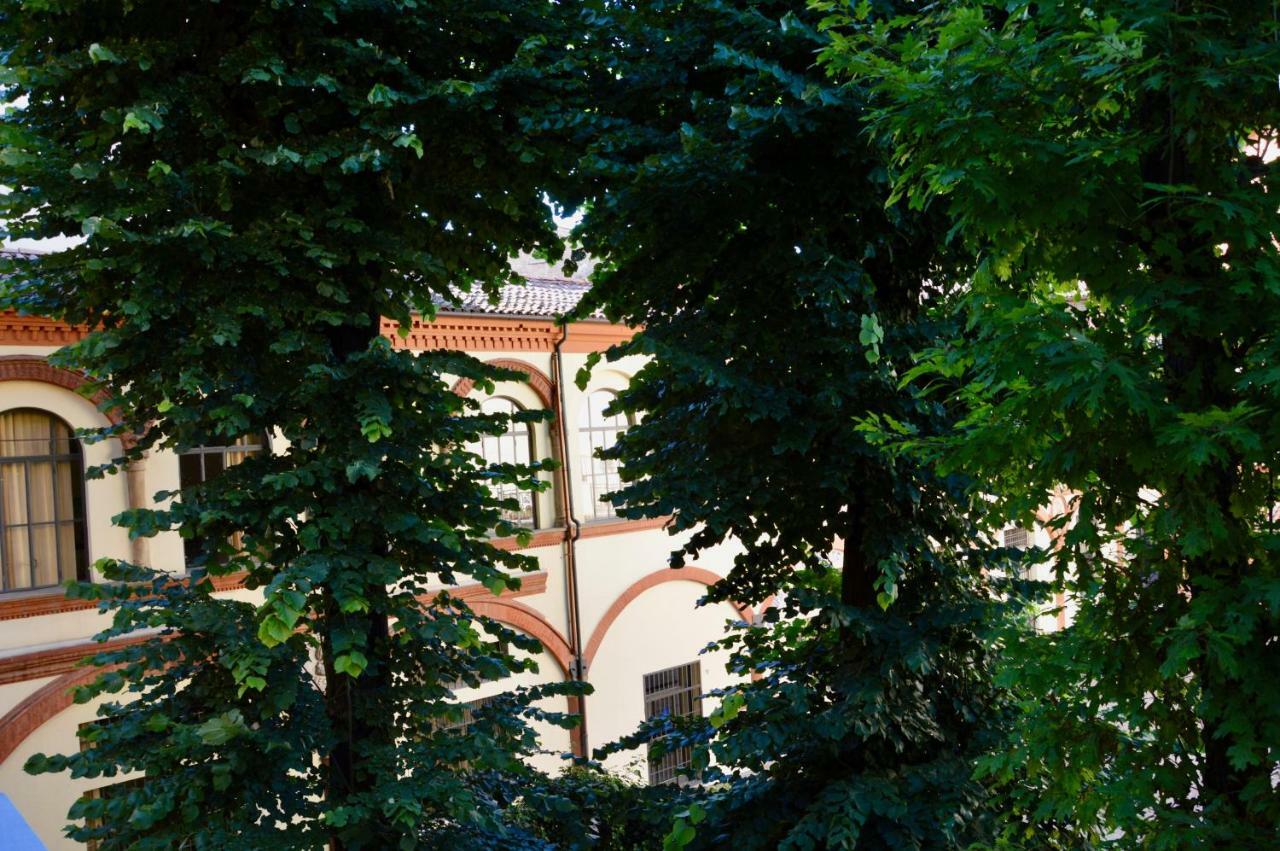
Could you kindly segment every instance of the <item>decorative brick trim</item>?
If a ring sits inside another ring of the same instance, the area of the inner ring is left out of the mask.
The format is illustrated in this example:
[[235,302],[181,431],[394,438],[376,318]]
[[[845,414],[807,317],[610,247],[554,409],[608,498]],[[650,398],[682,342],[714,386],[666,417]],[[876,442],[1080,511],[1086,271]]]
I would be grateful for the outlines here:
[[490,545],[498,549],[506,551],[515,551],[555,545],[560,543],[565,539],[566,531],[564,527],[551,528],[534,531],[527,545],[521,546],[516,537],[493,538],[489,541]]
[[579,539],[583,539],[608,536],[643,531],[665,527],[672,520],[671,516],[661,516],[663,517],[636,519],[619,519],[586,523],[581,526]]
[[[424,322],[419,318],[414,319],[408,337],[400,337],[396,321],[382,319],[381,332],[398,348],[418,350],[452,349],[471,351],[552,351],[561,331],[553,320],[521,319],[499,316],[469,316],[438,314],[435,322]],[[22,316],[13,311],[0,312],[0,346],[36,345],[61,347],[83,339],[89,332],[88,326],[72,326],[60,321],[42,317]],[[572,324],[569,338],[562,347],[563,352],[578,353],[603,351],[611,346],[631,339],[636,330],[605,322],[580,322]]]
[[518,602],[494,599],[486,600],[482,599],[468,603],[476,614],[494,619],[539,640],[547,651],[554,657],[564,676],[568,678],[572,669],[572,653],[569,643],[559,631],[539,612]]
[[[638,532],[661,528],[671,520],[670,516],[648,518],[636,520],[618,519],[582,524],[578,540]],[[520,546],[516,537],[497,538],[490,540],[490,545],[505,551],[514,551],[549,546],[562,542],[566,536],[566,527],[553,527],[535,531],[527,545]]]
[[[451,597],[465,601],[474,608],[476,603],[491,602],[520,597],[540,595],[546,591],[548,576],[546,572],[518,575],[521,584],[519,589],[505,589],[499,597],[495,597],[487,588],[479,584],[473,584],[454,588],[444,589]],[[420,595],[418,599],[425,604],[431,603],[440,592]]]
[[0,685],[65,674],[77,669],[83,660],[98,653],[114,650],[151,640],[156,635],[147,635],[120,639],[101,643],[90,641],[80,642],[69,646],[42,650],[0,658]]
[[73,703],[73,690],[92,681],[101,671],[95,668],[87,668],[65,674],[57,679],[42,686],[14,707],[0,719],[0,765],[4,762],[24,740],[44,724]]
[[[676,568],[668,568],[651,573],[632,584],[613,602],[597,624],[584,651],[584,664],[589,668],[609,629],[629,604],[648,590],[658,585],[669,582],[686,581],[698,583],[709,587],[723,578],[712,571],[697,567]],[[733,602],[727,602],[738,617],[750,623],[753,619],[752,608]]]
[[[58,614],[97,608],[98,601],[66,598],[61,589],[43,593],[34,593],[30,595],[14,598],[0,597],[0,621],[17,619],[36,616]],[[215,592],[222,592],[242,589],[247,575],[244,571],[233,574],[209,577]]]
[[16,346],[20,345],[53,346],[61,347],[78,341],[86,336],[88,332],[87,326],[70,326],[63,322],[42,317],[21,315],[14,311],[0,312],[0,345]]
[[[551,381],[543,372],[533,365],[521,360],[506,358],[499,358],[487,361],[487,365],[518,371],[526,374],[526,382],[539,398],[544,408],[549,410],[553,408],[553,389]],[[464,397],[468,396],[474,387],[474,380],[466,377],[456,382],[452,389],[455,394]]]
[[[440,313],[433,322],[423,322],[419,316],[414,318],[407,337],[399,336],[397,322],[384,318],[381,331],[397,349],[432,350],[551,352],[563,329],[552,320],[522,319],[499,316],[467,316]],[[564,352],[579,353],[603,351],[613,345],[629,340],[636,332],[632,329],[604,322],[578,322],[570,325],[569,337],[562,347]]]
[[50,615],[96,608],[97,601],[74,599],[68,599],[61,589],[47,593],[35,593],[14,599],[0,598],[0,621],[46,615]]

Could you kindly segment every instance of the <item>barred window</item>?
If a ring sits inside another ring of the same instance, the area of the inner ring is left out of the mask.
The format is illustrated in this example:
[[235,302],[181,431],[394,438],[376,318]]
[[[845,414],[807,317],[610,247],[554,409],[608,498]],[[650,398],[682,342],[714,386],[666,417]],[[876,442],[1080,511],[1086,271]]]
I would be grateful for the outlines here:
[[[179,454],[180,486],[185,489],[211,481],[228,468],[238,465],[251,456],[263,452],[269,445],[264,435],[246,435],[229,444],[212,444],[195,447]],[[186,538],[184,542],[184,553],[188,568],[204,564],[200,560],[208,548],[208,542],[201,538]],[[242,547],[241,534],[237,532],[231,536],[230,542],[238,550]]]
[[[645,675],[643,680],[646,721],[668,716],[673,717],[702,716],[701,698],[700,663],[696,661]],[[655,748],[651,745],[648,763],[650,785],[658,785],[677,781],[681,770],[690,765],[692,754],[690,747],[670,748],[660,756],[655,754]]]
[[600,519],[616,516],[615,505],[602,499],[605,494],[618,489],[621,485],[618,462],[597,457],[599,451],[611,448],[629,424],[624,414],[605,415],[604,410],[615,400],[615,394],[606,390],[599,390],[587,395],[580,416],[580,430],[582,456],[581,467],[583,478],[589,489],[593,518]]
[[1002,544],[1004,547],[1020,549],[1027,549],[1029,545],[1029,534],[1027,528],[1020,526],[1012,526],[1003,530],[1002,535]]
[[[511,421],[506,432],[500,435],[486,435],[480,440],[479,451],[487,465],[508,464],[529,465],[535,456],[532,430],[527,422]],[[536,528],[537,524],[536,502],[533,493],[512,483],[493,483],[490,488],[496,498],[517,501],[516,509],[503,509],[502,518],[516,524]],[[481,403],[482,413],[514,415],[523,409],[520,405],[504,397],[492,397]]]
[[434,729],[458,733],[460,735],[466,735],[475,721],[475,713],[492,704],[499,696],[482,697],[462,704],[462,717],[456,721],[448,721],[437,718],[433,724]]
[[0,591],[8,592],[55,586],[67,580],[88,578],[88,561],[84,522],[84,468],[81,444],[65,422],[45,412],[32,409],[16,409],[0,414]]

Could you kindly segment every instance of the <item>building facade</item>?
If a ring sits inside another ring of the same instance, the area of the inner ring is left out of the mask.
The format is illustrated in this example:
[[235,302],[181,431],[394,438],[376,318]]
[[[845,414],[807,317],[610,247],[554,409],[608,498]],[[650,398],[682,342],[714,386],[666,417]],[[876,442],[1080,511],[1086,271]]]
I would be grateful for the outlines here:
[[[723,655],[700,652],[734,619],[752,620],[759,613],[731,604],[696,607],[707,586],[730,568],[733,550],[723,546],[680,570],[665,566],[675,543],[659,520],[626,521],[599,497],[618,485],[616,467],[593,456],[628,425],[603,410],[643,361],[633,358],[597,367],[582,391],[572,380],[589,355],[627,338],[632,331],[597,318],[558,327],[553,318],[574,305],[589,285],[529,268],[527,286],[508,288],[496,305],[478,296],[441,311],[434,322],[417,322],[405,339],[388,323],[385,332],[395,345],[420,350],[454,348],[523,373],[527,380],[500,383],[481,403],[486,409],[546,409],[554,420],[518,426],[478,448],[492,461],[555,457],[563,471],[546,475],[550,488],[524,499],[513,519],[530,526],[533,535],[523,551],[537,559],[538,571],[524,576],[521,589],[496,597],[478,586],[456,589],[474,609],[542,642],[538,670],[459,692],[460,701],[478,701],[512,686],[581,677],[595,688],[580,707],[586,723],[576,732],[545,728],[543,766],[554,770],[562,753],[583,752],[633,731],[648,713],[711,711],[698,695],[730,683]],[[40,318],[0,314],[0,787],[51,849],[79,847],[61,833],[71,803],[95,784],[61,775],[26,776],[21,767],[32,754],[69,752],[79,747],[77,728],[95,718],[96,705],[74,705],[69,690],[95,675],[76,663],[99,647],[91,639],[107,622],[92,604],[65,599],[59,584],[67,578],[94,579],[92,565],[100,557],[128,559],[182,575],[193,550],[174,532],[134,541],[110,519],[126,508],[148,506],[152,495],[206,478],[253,452],[272,452],[271,435],[179,454],[158,451],[120,475],[86,481],[84,471],[120,452],[111,442],[88,444],[75,438],[75,429],[105,426],[108,416],[77,392],[82,377],[49,365],[47,356],[85,331]],[[673,780],[680,754],[651,765],[643,752],[615,756],[610,767],[653,783]],[[218,593],[253,598],[234,575],[217,579]],[[453,390],[467,396],[480,392],[460,381]],[[521,546],[514,538],[496,542],[511,549]]]

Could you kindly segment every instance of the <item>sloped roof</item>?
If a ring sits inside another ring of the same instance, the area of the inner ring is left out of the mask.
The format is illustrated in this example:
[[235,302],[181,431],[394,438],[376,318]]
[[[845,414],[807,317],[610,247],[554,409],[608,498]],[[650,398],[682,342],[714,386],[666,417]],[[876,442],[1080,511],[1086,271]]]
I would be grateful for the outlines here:
[[[477,314],[552,318],[565,314],[576,306],[590,288],[590,283],[584,280],[526,274],[524,285],[507,285],[502,288],[496,302],[491,302],[488,296],[478,288],[468,292],[459,292],[455,303],[442,298],[435,300],[439,309],[443,313]],[[34,259],[40,252],[7,248],[0,248],[0,258]],[[598,314],[591,318],[604,318]]]
[[42,252],[39,252],[30,250],[9,248],[0,248],[0,257],[25,260],[29,259],[33,259],[41,255]]
[[496,302],[492,302],[487,295],[478,289],[458,294],[458,301],[455,305],[438,299],[437,303],[441,312],[502,315],[550,318],[565,314],[576,306],[590,288],[590,282],[562,278],[526,277],[524,285],[507,285],[502,288]]

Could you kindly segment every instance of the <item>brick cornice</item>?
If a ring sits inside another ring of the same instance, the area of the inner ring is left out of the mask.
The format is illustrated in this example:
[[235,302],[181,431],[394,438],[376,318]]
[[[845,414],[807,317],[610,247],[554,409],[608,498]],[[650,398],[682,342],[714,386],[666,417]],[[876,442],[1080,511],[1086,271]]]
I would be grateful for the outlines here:
[[[525,319],[500,316],[438,314],[434,322],[424,322],[419,318],[414,318],[408,337],[400,337],[394,320],[384,319],[381,324],[382,332],[397,348],[423,350],[448,349],[470,351],[527,351],[550,352],[561,335],[561,328],[551,319]],[[84,338],[88,332],[87,326],[72,326],[60,321],[34,316],[23,316],[13,311],[0,312],[0,345],[65,346]],[[562,351],[577,353],[602,351],[613,345],[629,340],[635,333],[633,329],[601,321],[572,323]]]
[[[383,319],[382,330],[396,348],[419,350],[447,349],[476,352],[487,351],[551,352],[564,331],[553,320],[527,319],[499,316],[438,314],[434,321],[425,322],[419,317],[414,318],[407,337],[399,336],[397,323],[388,319]],[[570,324],[568,337],[561,349],[566,352],[579,353],[602,351],[613,345],[630,339],[635,333],[633,329],[604,322],[579,322]]]
[[64,346],[82,339],[88,332],[87,326],[72,326],[60,321],[34,316],[23,316],[14,311],[2,311],[0,315],[0,345]]

